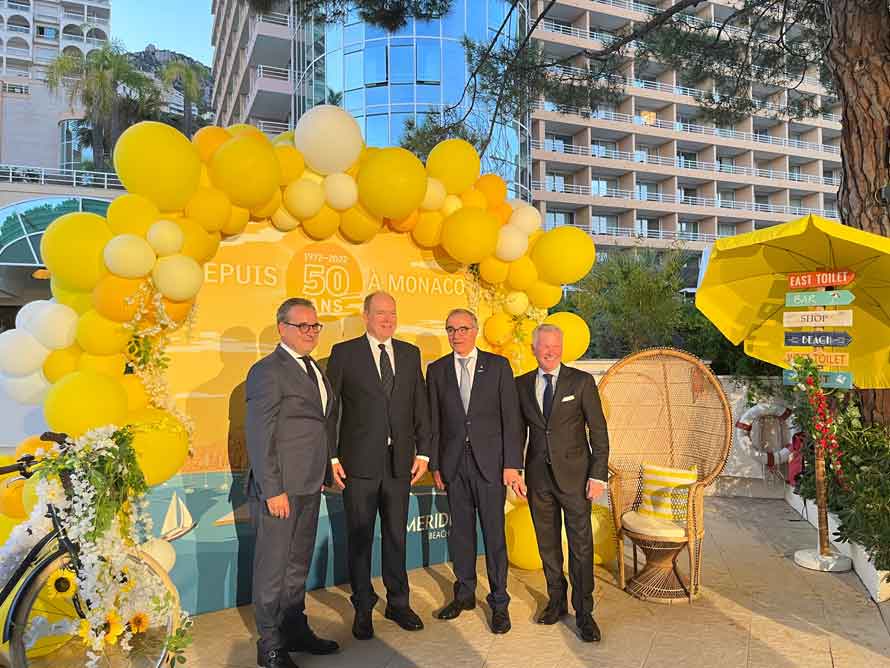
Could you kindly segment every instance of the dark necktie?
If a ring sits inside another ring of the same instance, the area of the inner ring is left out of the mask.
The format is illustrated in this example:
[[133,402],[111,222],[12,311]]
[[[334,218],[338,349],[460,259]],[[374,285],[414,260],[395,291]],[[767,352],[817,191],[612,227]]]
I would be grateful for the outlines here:
[[544,374],[545,386],[543,394],[542,407],[545,420],[549,420],[552,408],[554,394],[552,381],[553,379],[553,374]]
[[305,366],[308,376],[319,395],[319,399],[321,398],[321,394],[320,389],[318,383],[318,378],[313,365],[312,358],[309,356],[302,356],[300,359],[302,360]]
[[392,393],[394,382],[394,374],[389,355],[386,348],[385,344],[378,344],[380,351],[380,370],[381,380],[385,394],[388,398]]

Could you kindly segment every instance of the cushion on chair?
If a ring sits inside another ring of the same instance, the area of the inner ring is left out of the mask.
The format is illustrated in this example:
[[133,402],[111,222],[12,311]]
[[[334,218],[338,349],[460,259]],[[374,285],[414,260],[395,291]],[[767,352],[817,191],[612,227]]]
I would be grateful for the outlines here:
[[635,511],[629,511],[622,516],[621,521],[623,528],[634,533],[640,534],[657,538],[686,538],[686,529],[684,525],[673,521],[661,519],[642,514]]
[[642,495],[641,502],[637,510],[640,514],[651,518],[682,523],[686,522],[689,487],[697,481],[697,468],[687,469],[672,468],[642,463]]

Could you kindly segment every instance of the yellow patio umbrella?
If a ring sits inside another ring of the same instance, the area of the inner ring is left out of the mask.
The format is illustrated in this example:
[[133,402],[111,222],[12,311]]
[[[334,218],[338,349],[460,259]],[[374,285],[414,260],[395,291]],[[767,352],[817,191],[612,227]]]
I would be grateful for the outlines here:
[[825,352],[849,353],[849,366],[825,366],[826,371],[851,371],[854,385],[860,388],[890,388],[890,239],[853,228],[812,214],[798,220],[716,241],[696,296],[696,306],[733,343],[745,342],[745,354],[790,369],[785,354],[812,351],[812,347],[785,347],[783,318],[786,292],[790,292],[787,274],[823,270],[849,270],[855,272],[855,280],[842,288],[854,294],[853,304],[829,308],[825,310],[853,310],[852,327],[823,327],[822,332],[848,332],[853,338],[847,347],[822,347]]

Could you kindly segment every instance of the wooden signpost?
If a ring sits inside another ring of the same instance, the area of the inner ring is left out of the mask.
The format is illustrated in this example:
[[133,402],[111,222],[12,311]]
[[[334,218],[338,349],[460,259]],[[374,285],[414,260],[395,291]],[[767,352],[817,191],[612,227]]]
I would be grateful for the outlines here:
[[824,307],[841,306],[845,306],[851,304],[855,299],[853,293],[847,290],[836,290],[832,291],[794,292],[786,293],[785,305],[789,307],[811,307],[820,306]]
[[823,270],[821,271],[794,273],[788,274],[788,285],[790,289],[795,290],[811,289],[816,288],[839,287],[849,285],[855,278],[855,272],[847,270]]
[[784,345],[798,347],[804,346],[811,347],[848,347],[854,338],[846,332],[823,332],[819,331],[801,332],[792,332],[784,332]]
[[785,327],[848,327],[853,325],[853,314],[852,310],[836,310],[834,311],[787,311],[783,313],[783,323]]

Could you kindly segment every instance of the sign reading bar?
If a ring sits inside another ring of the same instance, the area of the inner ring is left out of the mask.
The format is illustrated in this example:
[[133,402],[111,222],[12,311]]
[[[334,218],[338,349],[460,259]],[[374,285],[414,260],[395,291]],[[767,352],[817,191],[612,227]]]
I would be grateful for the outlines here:
[[849,285],[855,278],[855,272],[847,270],[827,270],[823,271],[796,273],[788,274],[788,283],[790,289],[808,289],[824,287],[835,287]]
[[785,305],[791,307],[837,306],[843,306],[851,304],[855,298],[852,292],[845,290],[838,290],[834,291],[808,292],[790,292],[785,294]]
[[[847,389],[851,389],[853,382],[853,374],[850,372],[820,372],[820,384],[824,387],[828,388]],[[783,384],[788,385],[795,385],[798,381],[796,373],[793,369],[787,369],[783,371]]]
[[783,325],[786,327],[830,327],[834,326],[841,327],[848,327],[853,325],[853,314],[852,310],[838,310],[836,311],[799,311],[789,312],[787,311],[783,313]]
[[788,364],[793,364],[795,357],[802,357],[809,358],[815,364],[820,367],[844,367],[849,366],[849,354],[845,352],[825,352],[821,351],[809,352],[795,352],[789,351],[785,353],[785,362]]
[[846,332],[812,332],[784,332],[784,346],[833,347],[847,347],[853,340],[852,336]]

